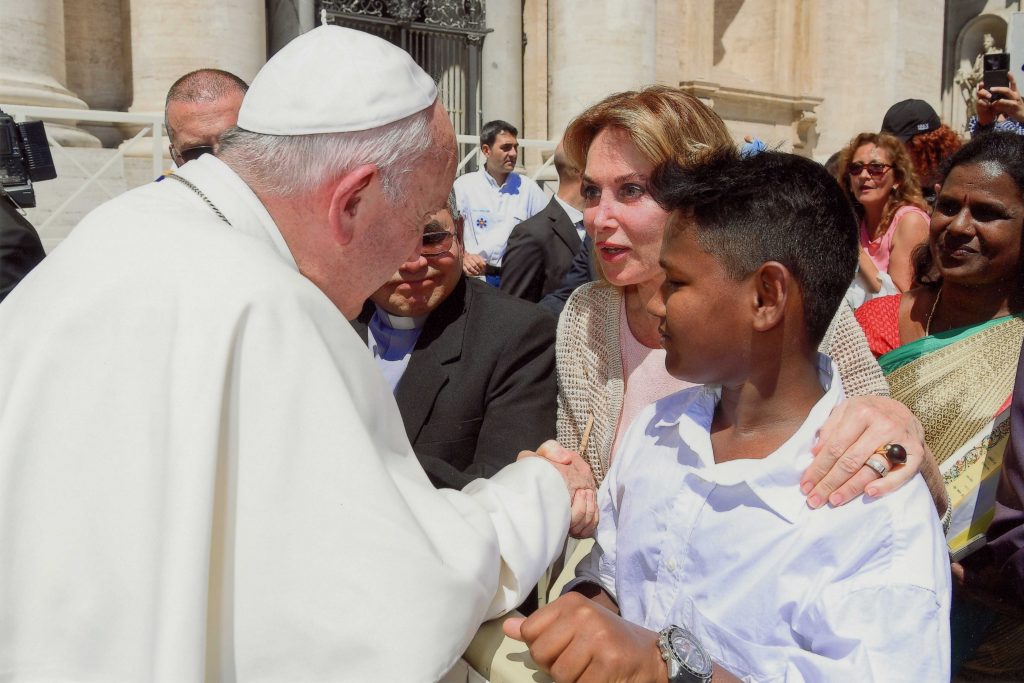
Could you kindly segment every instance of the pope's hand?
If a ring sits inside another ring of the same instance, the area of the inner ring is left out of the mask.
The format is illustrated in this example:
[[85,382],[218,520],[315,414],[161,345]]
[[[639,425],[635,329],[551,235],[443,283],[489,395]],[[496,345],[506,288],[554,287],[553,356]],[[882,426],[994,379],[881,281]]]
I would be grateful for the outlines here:
[[570,534],[577,538],[585,538],[593,534],[598,522],[598,511],[596,501],[596,483],[589,465],[576,453],[562,447],[555,440],[547,440],[535,451],[521,451],[516,459],[528,457],[542,457],[552,463],[564,478],[571,503]]

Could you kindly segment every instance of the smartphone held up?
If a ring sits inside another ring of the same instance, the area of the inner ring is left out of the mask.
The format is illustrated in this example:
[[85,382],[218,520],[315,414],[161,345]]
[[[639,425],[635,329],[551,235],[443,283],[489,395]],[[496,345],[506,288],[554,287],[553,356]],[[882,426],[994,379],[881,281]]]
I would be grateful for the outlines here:
[[1007,53],[993,53],[983,55],[983,80],[984,88],[990,92],[992,101],[1001,100],[1003,96],[992,91],[993,88],[998,87],[1009,88],[1009,81],[1008,77],[1010,65],[1010,55]]

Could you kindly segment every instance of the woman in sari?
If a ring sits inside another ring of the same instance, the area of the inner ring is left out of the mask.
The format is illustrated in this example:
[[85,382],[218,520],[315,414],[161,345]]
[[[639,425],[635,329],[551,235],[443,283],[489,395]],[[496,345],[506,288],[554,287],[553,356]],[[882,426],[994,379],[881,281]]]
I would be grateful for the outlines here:
[[938,186],[928,245],[918,251],[915,279],[918,286],[900,295],[872,300],[857,310],[857,316],[888,380],[892,396],[907,405],[924,424],[926,440],[941,469],[950,499],[951,518],[947,538],[954,563],[952,572],[962,588],[953,608],[954,671],[976,645],[979,635],[988,634],[964,674],[989,674],[1000,680],[1024,676],[1024,632],[1019,615],[1002,615],[980,608],[980,601],[965,597],[972,592],[959,562],[984,545],[994,511],[996,488],[1009,433],[1009,410],[1016,363],[1024,335],[1021,241],[1024,218],[1024,137],[1006,133],[992,133],[974,139],[948,160],[943,184]]

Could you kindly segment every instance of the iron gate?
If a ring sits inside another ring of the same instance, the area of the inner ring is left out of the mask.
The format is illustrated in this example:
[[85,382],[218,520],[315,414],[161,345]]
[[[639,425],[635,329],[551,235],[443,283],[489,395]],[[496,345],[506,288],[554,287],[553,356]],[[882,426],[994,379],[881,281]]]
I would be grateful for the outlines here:
[[319,0],[317,15],[324,9],[328,23],[364,31],[381,37],[409,52],[415,61],[438,83],[439,95],[448,112],[456,132],[476,135],[480,131],[481,63],[481,47],[486,32],[485,23],[484,0]]

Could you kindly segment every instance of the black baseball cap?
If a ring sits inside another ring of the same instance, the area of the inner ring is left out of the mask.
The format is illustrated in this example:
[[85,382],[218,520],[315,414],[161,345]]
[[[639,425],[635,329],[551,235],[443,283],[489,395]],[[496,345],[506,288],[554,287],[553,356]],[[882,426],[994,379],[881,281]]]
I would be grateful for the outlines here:
[[940,118],[932,107],[925,101],[918,99],[907,99],[892,105],[884,116],[880,132],[892,134],[905,143],[916,135],[929,132],[938,128],[941,124]]

